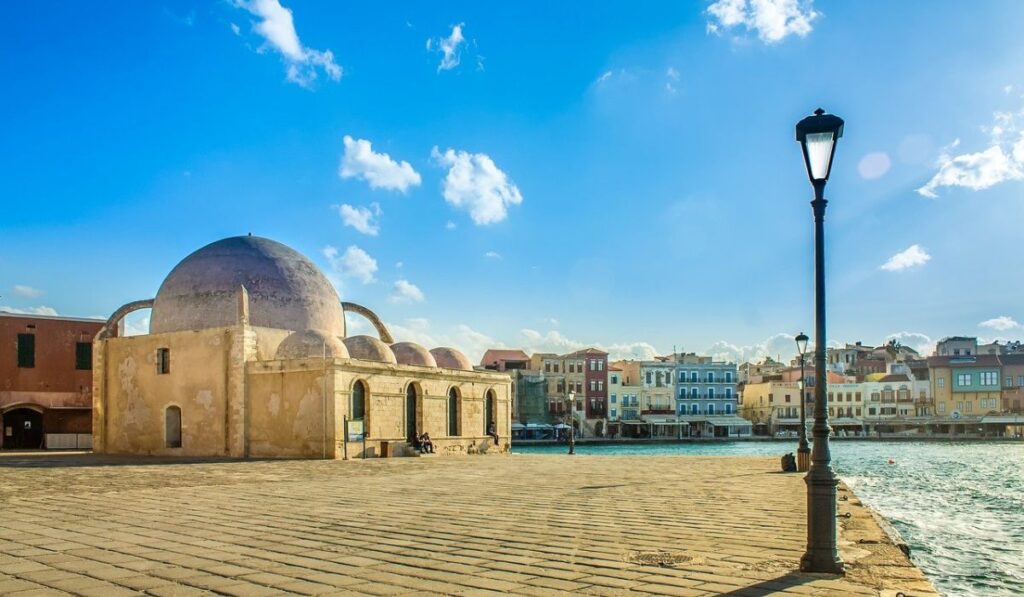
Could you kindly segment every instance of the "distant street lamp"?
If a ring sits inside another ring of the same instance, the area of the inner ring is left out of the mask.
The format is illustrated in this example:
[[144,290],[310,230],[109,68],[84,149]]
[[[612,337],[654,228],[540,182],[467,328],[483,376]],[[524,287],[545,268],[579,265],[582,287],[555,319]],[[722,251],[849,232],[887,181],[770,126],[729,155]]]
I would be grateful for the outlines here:
[[568,395],[570,403],[570,429],[568,455],[574,455],[575,451],[575,392],[570,391]]
[[812,204],[815,226],[815,399],[814,422],[812,432],[814,440],[810,468],[805,479],[808,489],[808,532],[807,549],[801,560],[801,571],[843,574],[844,565],[837,549],[837,479],[831,466],[826,386],[826,322],[824,266],[824,215],[827,202],[824,197],[824,191],[830,172],[837,142],[843,133],[844,121],[835,115],[827,114],[820,108],[796,125],[796,139],[801,145],[807,172],[815,194]]
[[810,450],[806,435],[806,400],[804,384],[805,384],[805,357],[807,348],[807,344],[809,339],[807,335],[802,332],[795,337],[795,339],[798,349],[800,365],[800,378],[798,382],[798,387],[800,394],[800,420],[799,441],[797,453],[797,467],[799,472],[805,472],[809,470]]

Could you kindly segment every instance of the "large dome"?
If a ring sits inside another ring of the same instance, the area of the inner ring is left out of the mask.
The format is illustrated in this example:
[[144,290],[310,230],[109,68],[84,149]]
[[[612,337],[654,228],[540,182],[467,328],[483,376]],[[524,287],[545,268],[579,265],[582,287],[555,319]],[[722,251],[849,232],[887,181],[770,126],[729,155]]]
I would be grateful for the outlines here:
[[313,329],[338,337],[345,337],[344,315],[337,292],[319,269],[306,257],[281,243],[260,237],[242,236],[219,240],[195,251],[178,264],[164,280],[155,298],[151,316],[151,333],[160,333],[230,326],[238,322],[238,289],[244,285],[248,294],[250,325],[297,331]]

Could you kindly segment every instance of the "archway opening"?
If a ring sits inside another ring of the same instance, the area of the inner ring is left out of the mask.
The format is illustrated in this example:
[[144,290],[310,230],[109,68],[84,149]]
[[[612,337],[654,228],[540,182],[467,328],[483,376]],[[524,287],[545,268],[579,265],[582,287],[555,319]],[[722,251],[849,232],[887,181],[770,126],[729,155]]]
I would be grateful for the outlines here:
[[459,404],[459,397],[458,390],[453,387],[449,391],[447,402],[447,426],[448,436],[455,437],[460,435],[459,415],[460,411]]
[[43,420],[42,413],[30,408],[15,408],[4,413],[2,422],[3,432],[3,449],[43,449]]
[[405,407],[405,419],[407,440],[411,443],[415,443],[418,439],[419,435],[418,419],[419,409],[419,399],[418,390],[415,383],[410,383],[407,387]]
[[484,415],[484,432],[487,433],[492,423],[496,426],[497,424],[495,417],[497,402],[495,394],[493,390],[488,390],[485,396]]
[[182,414],[179,406],[168,406],[165,412],[165,440],[167,448],[182,448],[182,422],[181,418]]

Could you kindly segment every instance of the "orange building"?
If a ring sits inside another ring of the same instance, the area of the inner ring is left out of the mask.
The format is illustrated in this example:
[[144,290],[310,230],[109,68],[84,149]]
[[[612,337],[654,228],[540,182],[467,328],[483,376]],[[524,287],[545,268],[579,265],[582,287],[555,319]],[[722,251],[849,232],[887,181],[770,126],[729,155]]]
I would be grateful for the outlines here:
[[92,340],[104,324],[103,320],[34,315],[12,314],[0,311],[0,440],[0,449],[91,448],[92,370]]

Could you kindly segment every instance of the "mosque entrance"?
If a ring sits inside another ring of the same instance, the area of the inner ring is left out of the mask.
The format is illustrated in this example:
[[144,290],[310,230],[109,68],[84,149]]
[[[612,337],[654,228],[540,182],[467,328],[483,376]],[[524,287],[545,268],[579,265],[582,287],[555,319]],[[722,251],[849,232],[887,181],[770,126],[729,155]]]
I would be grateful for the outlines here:
[[15,408],[4,413],[2,422],[3,440],[2,445],[3,449],[39,449],[43,447],[42,413],[29,408]]
[[415,443],[419,437],[417,421],[418,409],[418,398],[415,384],[410,383],[407,390],[405,413],[405,418],[407,434],[407,438],[411,443]]

